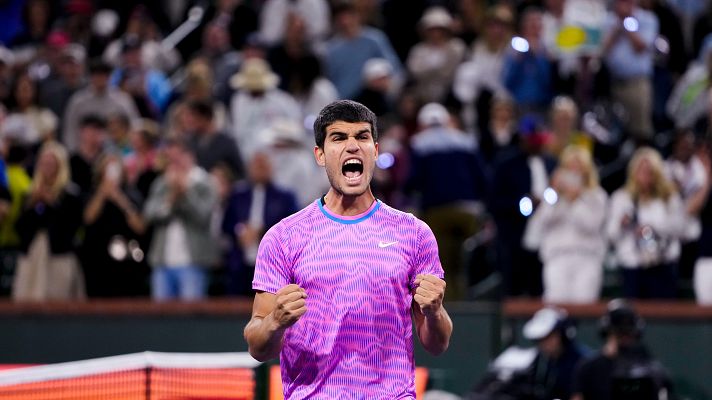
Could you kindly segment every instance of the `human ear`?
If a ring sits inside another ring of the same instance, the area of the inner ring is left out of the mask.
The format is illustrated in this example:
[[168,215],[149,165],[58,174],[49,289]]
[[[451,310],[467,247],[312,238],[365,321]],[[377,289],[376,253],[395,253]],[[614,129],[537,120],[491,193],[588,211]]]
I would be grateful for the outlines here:
[[314,154],[317,165],[324,167],[325,165],[324,150],[318,146],[314,146]]

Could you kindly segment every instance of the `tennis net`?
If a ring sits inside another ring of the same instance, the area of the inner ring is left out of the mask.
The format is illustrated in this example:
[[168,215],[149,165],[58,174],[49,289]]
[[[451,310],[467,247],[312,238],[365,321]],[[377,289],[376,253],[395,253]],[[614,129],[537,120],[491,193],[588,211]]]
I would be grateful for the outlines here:
[[250,400],[254,398],[255,385],[254,368],[260,364],[246,353],[167,353],[145,352],[86,360],[18,368],[0,372],[0,399],[9,400],[204,400]]

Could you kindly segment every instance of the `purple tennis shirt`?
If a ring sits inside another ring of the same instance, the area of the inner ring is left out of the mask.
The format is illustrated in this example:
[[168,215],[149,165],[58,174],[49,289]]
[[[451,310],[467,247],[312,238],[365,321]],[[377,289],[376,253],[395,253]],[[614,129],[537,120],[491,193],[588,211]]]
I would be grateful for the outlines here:
[[317,201],[272,227],[265,235],[259,247],[253,283],[254,290],[274,293],[288,284],[297,284],[307,291],[307,312],[285,332],[280,358],[285,399],[415,399],[413,346],[411,308],[415,277],[419,274],[432,274],[442,279],[444,275],[434,235],[427,225],[412,215],[394,209],[377,200],[364,214],[351,217],[337,216]]

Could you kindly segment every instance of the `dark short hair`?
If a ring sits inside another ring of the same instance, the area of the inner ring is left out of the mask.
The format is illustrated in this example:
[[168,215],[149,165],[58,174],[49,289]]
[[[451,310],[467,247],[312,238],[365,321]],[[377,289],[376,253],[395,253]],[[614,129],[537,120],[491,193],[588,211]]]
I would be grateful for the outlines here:
[[323,148],[326,136],[326,128],[337,121],[342,121],[350,123],[366,122],[370,124],[372,136],[374,141],[378,141],[378,134],[376,126],[376,116],[372,111],[362,104],[351,100],[337,100],[324,107],[320,112],[315,121],[313,126],[316,144],[319,148]]
[[110,74],[112,71],[112,67],[107,63],[100,59],[92,59],[89,64],[89,70],[90,74]]
[[357,7],[353,0],[337,0],[332,2],[332,17],[335,17],[342,13],[347,12],[357,12]]
[[212,105],[210,102],[203,100],[195,100],[188,102],[187,109],[208,120],[212,120],[214,117],[214,110]]
[[79,125],[80,128],[91,127],[99,129],[106,129],[107,125],[106,119],[99,115],[95,114],[90,114],[85,116],[80,120]]

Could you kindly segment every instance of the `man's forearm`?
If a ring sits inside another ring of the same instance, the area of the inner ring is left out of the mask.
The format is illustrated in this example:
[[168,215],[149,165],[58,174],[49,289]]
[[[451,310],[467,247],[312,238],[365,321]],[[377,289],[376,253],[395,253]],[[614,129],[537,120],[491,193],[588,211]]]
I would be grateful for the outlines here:
[[452,321],[444,307],[441,307],[439,312],[426,318],[417,307],[415,311],[418,335],[423,346],[428,352],[434,355],[442,354],[448,347],[453,328]]
[[286,328],[278,328],[272,317],[272,313],[262,318],[253,317],[244,329],[244,336],[248,344],[248,350],[252,357],[260,361],[266,361],[278,357],[281,350],[283,336]]

